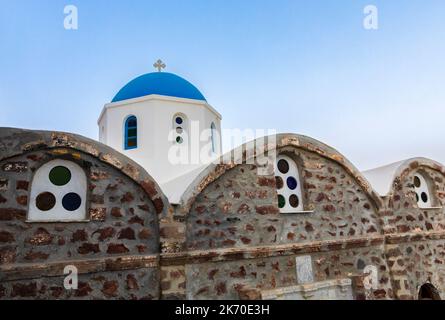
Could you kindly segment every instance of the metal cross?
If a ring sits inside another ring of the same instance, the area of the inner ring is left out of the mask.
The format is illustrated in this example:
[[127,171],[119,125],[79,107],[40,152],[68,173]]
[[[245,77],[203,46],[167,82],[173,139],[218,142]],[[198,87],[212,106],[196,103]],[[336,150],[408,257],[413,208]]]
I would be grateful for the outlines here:
[[161,70],[166,68],[165,62],[164,64],[163,61],[159,59],[158,59],[156,63],[155,62],[153,66],[157,69],[158,69],[158,72],[162,72],[163,71]]

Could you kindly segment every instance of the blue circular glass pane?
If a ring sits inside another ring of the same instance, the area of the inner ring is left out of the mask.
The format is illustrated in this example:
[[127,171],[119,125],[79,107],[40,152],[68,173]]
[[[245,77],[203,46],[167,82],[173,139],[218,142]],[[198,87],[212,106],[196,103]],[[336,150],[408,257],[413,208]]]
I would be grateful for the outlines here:
[[183,123],[183,119],[181,117],[177,117],[176,120],[175,120],[178,125],[181,125]]
[[80,208],[82,202],[81,198],[78,194],[74,193],[69,193],[65,195],[62,200],[62,204],[65,210],[70,211],[74,211]]
[[287,185],[289,189],[294,190],[297,188],[297,180],[293,177],[289,177],[287,180]]

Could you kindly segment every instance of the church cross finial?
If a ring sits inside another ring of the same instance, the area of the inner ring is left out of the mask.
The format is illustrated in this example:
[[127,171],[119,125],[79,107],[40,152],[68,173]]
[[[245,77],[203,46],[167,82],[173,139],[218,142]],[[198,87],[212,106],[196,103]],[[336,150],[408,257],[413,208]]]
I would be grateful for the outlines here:
[[162,62],[164,61],[160,60],[162,59],[158,59],[156,63],[155,62],[153,66],[157,69],[158,69],[158,72],[162,72],[163,71],[161,70],[166,68],[166,64]]

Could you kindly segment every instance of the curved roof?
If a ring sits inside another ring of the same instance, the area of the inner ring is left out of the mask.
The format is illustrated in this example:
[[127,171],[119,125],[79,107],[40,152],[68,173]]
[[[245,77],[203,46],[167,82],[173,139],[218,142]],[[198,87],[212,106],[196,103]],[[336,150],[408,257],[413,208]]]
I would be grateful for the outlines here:
[[141,97],[153,94],[182,98],[192,99],[206,101],[205,97],[202,94],[193,84],[181,77],[172,73],[160,72],[151,73],[145,74],[134,79],[122,88],[113,99],[112,102],[116,102]]
[[388,196],[392,191],[393,184],[395,179],[400,176],[402,172],[408,168],[416,168],[420,166],[425,166],[440,171],[445,175],[445,168],[439,163],[433,160],[421,157],[417,157],[404,160],[380,167],[362,172],[365,177],[371,184],[374,189],[382,196]]
[[[276,150],[284,147],[291,146],[312,152],[337,163],[343,167],[357,182],[370,197],[377,207],[381,208],[383,204],[382,200],[359,170],[341,154],[333,148],[321,142],[306,136],[286,133],[288,134],[280,134],[267,137],[262,137],[242,145],[227,153],[212,163],[203,170],[188,187],[181,197],[182,210],[187,213],[190,209],[197,196],[211,183],[220,177],[226,172],[243,163],[250,159],[260,156],[271,150]],[[256,146],[265,146],[258,152]],[[233,159],[232,154],[241,156],[242,157]],[[229,161],[224,161],[227,159],[232,159]]]
[[96,141],[78,135],[62,132],[40,131],[11,128],[0,128],[0,161],[23,154],[44,149],[48,149],[67,148],[79,151],[94,157],[118,170],[133,180],[143,188],[152,201],[158,214],[168,209],[169,205],[167,199],[154,179],[140,166],[129,158],[109,147]]

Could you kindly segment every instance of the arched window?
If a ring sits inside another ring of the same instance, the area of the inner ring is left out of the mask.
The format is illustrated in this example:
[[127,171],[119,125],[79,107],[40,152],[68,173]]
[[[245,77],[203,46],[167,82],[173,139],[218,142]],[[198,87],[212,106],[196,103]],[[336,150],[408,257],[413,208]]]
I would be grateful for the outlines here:
[[83,169],[75,163],[70,161],[57,159],[50,161],[39,168],[34,175],[31,186],[31,195],[28,218],[29,221],[43,222],[66,221],[77,221],[86,219],[87,178]]
[[212,121],[211,126],[211,136],[212,148],[212,152],[215,153],[217,152],[216,141],[216,136],[217,132],[216,131],[216,127],[214,123]]
[[413,181],[417,204],[419,208],[431,208],[432,206],[433,201],[428,183],[426,178],[420,173],[416,173],[414,176],[414,181]]
[[304,209],[302,198],[302,191],[297,164],[290,157],[283,155],[278,155],[275,167],[276,183],[278,198],[278,203],[281,213],[293,213],[305,210]]
[[128,150],[137,148],[137,142],[138,144],[137,137],[137,118],[134,116],[129,116],[125,122],[125,150]]
[[185,144],[187,141],[187,135],[188,125],[187,118],[185,115],[181,114],[176,114],[173,118],[174,141],[174,143],[175,143],[179,145]]

